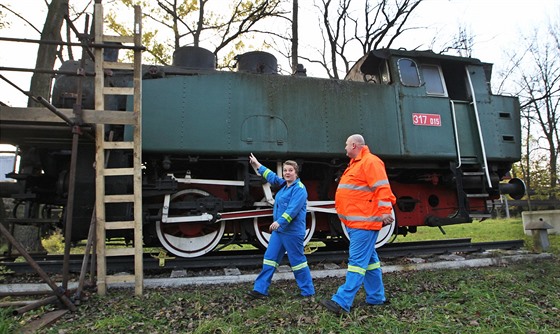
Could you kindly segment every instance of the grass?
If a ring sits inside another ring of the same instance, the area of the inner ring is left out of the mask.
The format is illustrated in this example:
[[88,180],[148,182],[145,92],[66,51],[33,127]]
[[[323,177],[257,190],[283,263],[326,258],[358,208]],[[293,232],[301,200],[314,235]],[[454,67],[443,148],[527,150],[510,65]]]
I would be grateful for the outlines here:
[[[143,297],[135,297],[131,290],[110,289],[106,297],[93,294],[78,307],[77,312],[67,314],[57,322],[38,333],[244,333],[501,333],[560,333],[560,292],[560,236],[550,236],[551,252],[555,255],[550,259],[512,264],[499,267],[420,271],[395,272],[384,274],[385,287],[392,304],[375,308],[361,307],[356,304],[365,299],[363,289],[358,293],[354,307],[348,315],[334,316],[319,305],[318,299],[330,297],[343,282],[343,278],[314,279],[317,295],[316,299],[304,300],[294,297],[298,289],[293,280],[272,282],[270,299],[248,302],[245,293],[253,287],[250,283],[209,286],[190,286],[172,289],[146,289]],[[524,235],[520,219],[490,221],[446,227],[445,237],[436,228],[420,228],[418,234],[401,237],[397,241],[431,240],[441,238],[459,238],[470,237],[475,242],[512,239],[525,239],[530,250],[532,238]],[[49,305],[14,318],[8,309],[0,309],[0,333],[17,333],[24,324],[56,307]]]
[[[521,218],[511,218],[509,219],[493,219],[482,221],[478,221],[468,224],[464,224],[445,226],[443,228],[446,234],[443,234],[437,227],[419,227],[417,232],[403,236],[398,236],[395,242],[406,242],[443,239],[470,238],[472,242],[486,242],[508,240],[524,240],[525,246],[529,251],[535,251],[534,246],[533,237],[524,234],[523,224]],[[560,256],[560,235],[549,235],[550,247],[546,251]]]

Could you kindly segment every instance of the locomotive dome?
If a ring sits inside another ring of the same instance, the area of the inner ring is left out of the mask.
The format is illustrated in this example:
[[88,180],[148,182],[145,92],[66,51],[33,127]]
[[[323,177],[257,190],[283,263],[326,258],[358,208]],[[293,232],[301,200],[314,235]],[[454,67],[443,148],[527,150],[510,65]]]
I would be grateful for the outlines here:
[[210,51],[206,49],[200,47],[190,46],[184,46],[176,49],[173,54],[173,60],[172,65],[176,66],[183,67],[190,69],[216,70],[216,58],[214,54]]
[[263,74],[277,74],[277,60],[275,56],[267,52],[261,51],[253,51],[238,55],[234,58],[237,60],[237,72],[245,72]]

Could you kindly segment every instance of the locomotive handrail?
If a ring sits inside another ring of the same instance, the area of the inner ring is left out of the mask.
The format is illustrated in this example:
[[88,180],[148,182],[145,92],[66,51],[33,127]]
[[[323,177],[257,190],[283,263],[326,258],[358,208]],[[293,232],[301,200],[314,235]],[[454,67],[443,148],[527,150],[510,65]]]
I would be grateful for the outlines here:
[[469,70],[467,65],[465,68],[469,84],[470,89],[472,94],[472,102],[474,109],[475,118],[481,146],[482,157],[484,168],[485,176],[486,176],[489,188],[492,188],[492,185],[488,167],[486,155],[484,142],[481,128],[480,123],[478,109],[476,101],[476,96],[472,82]]
[[453,100],[450,100],[452,114],[453,122],[453,128],[455,136],[455,142],[457,151],[457,155],[458,163],[456,169],[460,168],[462,163],[461,159],[460,148],[459,137],[457,125],[456,121],[456,117],[455,104]]

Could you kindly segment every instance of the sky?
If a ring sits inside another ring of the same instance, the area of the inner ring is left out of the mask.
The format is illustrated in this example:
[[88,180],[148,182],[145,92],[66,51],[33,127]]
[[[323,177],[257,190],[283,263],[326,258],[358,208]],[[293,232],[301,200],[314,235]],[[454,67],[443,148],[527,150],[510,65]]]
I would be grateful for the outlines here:
[[[426,0],[416,9],[416,14],[409,22],[411,26],[423,27],[400,38],[398,43],[394,43],[392,47],[414,48],[423,43],[427,46],[419,49],[427,49],[434,35],[449,36],[446,40],[457,34],[460,25],[476,38],[473,57],[499,66],[504,56],[504,52],[519,44],[522,36],[530,35],[537,27],[546,27],[550,19],[560,17],[560,1],[556,0]],[[0,41],[0,66],[12,67],[34,68],[37,47],[31,44]],[[46,15],[46,7],[43,0],[0,0],[1,5],[9,6],[29,19],[40,30]],[[307,43],[318,38],[309,31],[317,30],[317,19],[306,19],[305,15],[313,10],[311,0],[299,0],[300,8],[300,39],[307,39]],[[10,15],[11,26],[0,30],[0,37],[39,39],[39,33]],[[0,101],[15,107],[25,107],[26,97],[3,80],[0,80]],[[31,74],[23,74],[12,72],[0,71],[0,73],[24,89],[28,89]],[[323,76],[325,75],[304,62],[310,76]],[[87,0],[69,0],[76,3],[87,3]],[[362,55],[356,54],[356,60]],[[132,10],[128,15],[133,16]],[[305,42],[300,44],[305,46]]]

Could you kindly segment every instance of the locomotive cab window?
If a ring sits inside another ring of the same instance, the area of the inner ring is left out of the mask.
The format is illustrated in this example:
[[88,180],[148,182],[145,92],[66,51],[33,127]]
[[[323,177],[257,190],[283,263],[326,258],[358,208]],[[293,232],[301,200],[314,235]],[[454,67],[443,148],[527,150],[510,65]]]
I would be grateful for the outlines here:
[[413,60],[404,58],[398,60],[398,66],[400,79],[402,84],[406,86],[419,87],[421,84],[418,68],[417,64]]
[[425,85],[427,95],[447,96],[446,86],[445,86],[442,72],[439,66],[435,65],[430,65],[424,64],[421,66],[423,78]]

